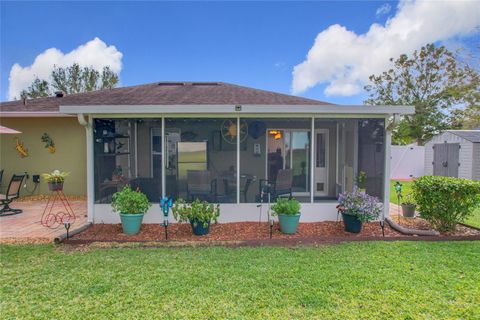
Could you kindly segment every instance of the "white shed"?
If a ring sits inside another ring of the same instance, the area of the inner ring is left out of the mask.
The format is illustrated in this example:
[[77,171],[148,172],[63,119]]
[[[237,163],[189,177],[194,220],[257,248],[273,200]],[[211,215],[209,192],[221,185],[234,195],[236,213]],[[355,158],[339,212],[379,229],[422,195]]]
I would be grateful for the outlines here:
[[425,175],[451,176],[475,180],[480,180],[480,130],[449,130],[435,136],[425,144]]

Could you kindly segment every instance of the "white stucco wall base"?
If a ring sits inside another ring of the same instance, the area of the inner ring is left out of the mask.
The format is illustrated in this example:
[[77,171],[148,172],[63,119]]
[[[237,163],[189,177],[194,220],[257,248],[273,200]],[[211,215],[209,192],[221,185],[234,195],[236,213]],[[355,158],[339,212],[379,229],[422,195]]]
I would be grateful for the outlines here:
[[[256,204],[220,204],[220,216],[219,223],[254,221],[259,221],[260,211]],[[337,216],[337,212],[336,208],[337,202],[314,203],[308,203],[302,204],[301,217],[300,222],[336,221]],[[120,223],[120,219],[118,214],[112,212],[110,204],[96,204],[94,207],[94,223],[104,223],[109,224],[116,223]],[[153,204],[147,213],[144,218],[144,223],[163,223],[163,214],[158,204]],[[267,221],[267,205],[263,205],[262,212],[262,221]],[[174,219],[170,211],[169,217],[169,221],[174,223]]]

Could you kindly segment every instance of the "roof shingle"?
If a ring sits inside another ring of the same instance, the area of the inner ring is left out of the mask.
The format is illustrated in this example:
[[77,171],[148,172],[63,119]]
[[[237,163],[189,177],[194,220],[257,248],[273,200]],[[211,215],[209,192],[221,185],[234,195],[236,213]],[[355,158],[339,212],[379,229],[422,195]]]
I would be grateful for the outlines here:
[[0,112],[58,112],[60,105],[73,105],[77,106],[88,105],[203,105],[224,105],[247,104],[270,105],[333,105],[329,103],[295,96],[257,89],[220,82],[157,82],[155,83],[133,86],[66,95],[62,97],[49,97],[26,100],[25,104],[23,100],[4,102],[0,103]]

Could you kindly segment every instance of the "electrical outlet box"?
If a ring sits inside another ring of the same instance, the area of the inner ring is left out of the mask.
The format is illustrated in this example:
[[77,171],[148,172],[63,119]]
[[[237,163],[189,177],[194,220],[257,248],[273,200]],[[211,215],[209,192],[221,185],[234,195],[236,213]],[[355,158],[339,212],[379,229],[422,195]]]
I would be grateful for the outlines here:
[[34,174],[33,176],[32,174],[32,179],[34,183],[40,183],[40,175]]

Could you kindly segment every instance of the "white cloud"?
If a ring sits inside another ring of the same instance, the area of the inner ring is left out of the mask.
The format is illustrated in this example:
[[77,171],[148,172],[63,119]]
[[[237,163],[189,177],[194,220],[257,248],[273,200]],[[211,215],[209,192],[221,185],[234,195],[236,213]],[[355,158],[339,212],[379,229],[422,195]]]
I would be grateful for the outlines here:
[[376,12],[376,16],[378,17],[390,13],[391,9],[391,5],[388,3],[386,3],[384,4],[378,8],[377,8]]
[[474,33],[480,24],[480,1],[416,1],[402,0],[398,6],[396,14],[383,25],[373,23],[365,34],[357,34],[338,24],[333,25],[318,34],[312,47],[307,54],[306,60],[294,67],[293,72],[292,93],[301,93],[319,84],[328,84],[325,90],[325,95],[335,95],[350,96],[360,93],[370,74],[377,74],[387,69],[390,65],[389,58],[398,56],[403,53],[409,53],[428,43],[447,40],[456,37]]
[[37,77],[44,79],[49,79],[52,70],[55,65],[61,67],[69,66],[76,62],[81,66],[87,66],[92,67],[97,70],[102,70],[104,66],[110,66],[113,72],[120,73],[122,66],[122,58],[123,54],[113,45],[107,46],[107,44],[97,37],[92,40],[67,53],[64,53],[54,47],[46,50],[37,56],[31,65],[23,67],[17,63],[13,65],[10,71],[9,80],[8,99],[12,100],[19,97],[22,90],[27,88],[33,81]]

